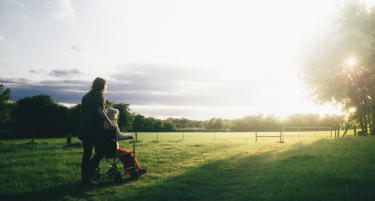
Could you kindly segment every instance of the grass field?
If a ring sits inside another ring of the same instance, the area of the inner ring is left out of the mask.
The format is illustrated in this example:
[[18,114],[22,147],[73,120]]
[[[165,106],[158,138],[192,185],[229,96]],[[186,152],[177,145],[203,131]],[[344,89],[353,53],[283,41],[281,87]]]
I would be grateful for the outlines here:
[[[359,137],[331,138],[325,134],[319,137],[304,137],[299,139],[293,136],[285,136],[283,144],[279,142],[280,138],[260,138],[255,142],[254,133],[138,133],[136,145],[136,157],[142,167],[148,168],[149,172],[141,176],[138,181],[131,181],[128,176],[118,185],[105,176],[92,186],[81,186],[80,181],[80,163],[83,151],[80,141],[75,137],[68,146],[65,139],[35,139],[36,145],[27,144],[31,140],[5,140],[0,146],[0,196],[2,200],[331,200],[373,200],[375,195],[375,136]],[[119,146],[131,149],[130,141],[122,141]],[[279,131],[274,133],[258,133],[258,135],[279,135]],[[106,169],[108,165],[101,161],[101,168]]]

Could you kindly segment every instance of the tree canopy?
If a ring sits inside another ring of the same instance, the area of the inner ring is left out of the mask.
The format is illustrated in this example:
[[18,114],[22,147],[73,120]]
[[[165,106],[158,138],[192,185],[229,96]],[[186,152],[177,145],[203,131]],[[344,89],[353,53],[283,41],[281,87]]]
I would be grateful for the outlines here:
[[1,136],[9,132],[10,130],[5,125],[10,122],[12,121],[11,115],[10,114],[13,108],[13,106],[9,101],[11,97],[11,90],[8,88],[4,90],[4,87],[1,82],[0,87],[0,136]]
[[336,12],[325,23],[323,31],[315,36],[306,47],[299,58],[301,77],[305,84],[307,84],[310,97],[317,103],[321,104],[325,103],[342,104],[347,111],[350,108],[355,108],[360,122],[368,122],[364,124],[361,123],[363,129],[367,129],[367,123],[371,123],[375,115],[374,111],[375,105],[373,101],[375,98],[375,7],[369,8],[359,1],[351,0],[339,5]]
[[26,97],[17,101],[17,105],[11,115],[14,119],[14,122],[12,124],[12,129],[13,135],[18,138],[31,137],[34,132],[36,137],[41,137],[45,138],[52,137],[65,137],[69,132],[69,114],[68,109],[64,106],[55,103],[49,95],[37,95],[32,97]]

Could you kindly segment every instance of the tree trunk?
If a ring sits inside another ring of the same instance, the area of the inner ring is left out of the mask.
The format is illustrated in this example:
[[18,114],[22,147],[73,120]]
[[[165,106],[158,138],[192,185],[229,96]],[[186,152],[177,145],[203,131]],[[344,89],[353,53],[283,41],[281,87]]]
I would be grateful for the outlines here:
[[372,135],[372,131],[371,118],[370,111],[367,111],[367,115],[368,123],[370,131],[371,136]]
[[364,117],[364,125],[365,133],[365,137],[368,133],[367,126],[367,116],[365,113],[363,119]]
[[359,115],[360,119],[359,117],[360,121],[360,123],[362,135],[363,135],[364,131],[363,119],[362,114]]
[[375,126],[374,122],[375,118],[375,111],[373,105],[371,108],[371,113],[370,111],[371,115],[371,120],[372,124],[371,135],[375,135]]

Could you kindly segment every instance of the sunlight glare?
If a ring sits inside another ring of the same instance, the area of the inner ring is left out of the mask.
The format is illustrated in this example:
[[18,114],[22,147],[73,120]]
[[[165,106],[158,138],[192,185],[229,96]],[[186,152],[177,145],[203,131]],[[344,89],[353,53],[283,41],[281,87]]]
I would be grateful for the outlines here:
[[347,61],[347,65],[351,67],[356,64],[357,60],[357,59],[353,57]]

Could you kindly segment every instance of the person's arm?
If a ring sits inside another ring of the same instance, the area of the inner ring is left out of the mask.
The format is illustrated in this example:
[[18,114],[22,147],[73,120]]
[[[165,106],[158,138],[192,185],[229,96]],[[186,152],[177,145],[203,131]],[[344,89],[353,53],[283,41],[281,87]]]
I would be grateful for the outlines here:
[[110,127],[114,129],[115,128],[115,124],[114,126],[113,124],[109,119],[104,111],[105,110],[101,107],[98,108],[98,113],[101,118],[110,125]]
[[134,139],[134,136],[129,134],[123,134],[121,133],[117,123],[113,122],[116,128],[116,138],[119,140]]

